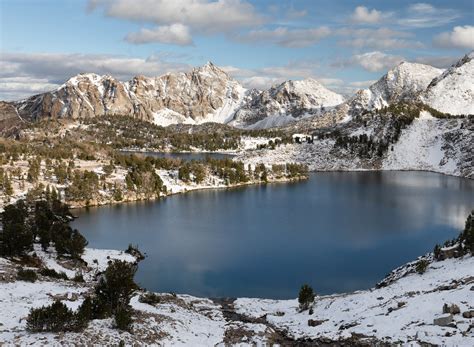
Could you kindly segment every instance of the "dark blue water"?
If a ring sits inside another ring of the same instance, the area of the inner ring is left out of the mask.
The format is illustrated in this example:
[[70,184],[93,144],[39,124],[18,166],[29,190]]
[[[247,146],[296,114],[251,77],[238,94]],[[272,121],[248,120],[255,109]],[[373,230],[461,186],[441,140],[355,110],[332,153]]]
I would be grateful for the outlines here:
[[203,152],[147,152],[122,151],[122,153],[127,153],[132,154],[149,156],[153,157],[175,159],[180,159],[186,161],[197,160],[199,161],[204,160],[208,157],[215,159],[222,159],[231,158],[235,155],[224,153],[217,153],[211,152],[207,153]]
[[474,207],[474,181],[425,172],[360,172],[356,173],[314,173],[308,181],[289,184],[274,184],[224,190],[200,191],[169,197],[156,202],[127,204],[77,211],[79,217],[74,223],[88,239],[91,247],[125,249],[129,243],[138,244],[149,256],[141,263],[137,278],[140,284],[149,290],[185,293],[202,296],[242,296],[276,298],[294,298],[301,284],[308,282],[319,293],[329,293],[368,288],[372,286],[392,269],[433,249],[434,245],[458,235],[470,210]]

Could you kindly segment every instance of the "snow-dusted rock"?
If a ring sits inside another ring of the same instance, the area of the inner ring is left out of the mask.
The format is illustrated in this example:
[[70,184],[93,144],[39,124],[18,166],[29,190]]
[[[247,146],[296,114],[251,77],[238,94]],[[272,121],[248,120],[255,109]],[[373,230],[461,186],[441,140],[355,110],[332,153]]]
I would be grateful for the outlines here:
[[143,76],[137,76],[127,82],[121,82],[110,76],[101,76],[89,73],[80,74],[71,78],[64,84],[54,91],[34,96],[16,103],[17,108],[22,116],[35,119],[43,117],[62,117],[79,118],[99,116],[107,114],[123,114],[146,120],[161,125],[167,125],[177,123],[228,122],[232,117],[236,109],[241,103],[247,92],[239,83],[231,78],[221,69],[210,63],[186,73],[171,73],[155,78],[150,78]]
[[470,115],[474,114],[474,51],[461,59],[442,74],[431,82],[422,96],[422,101],[440,112],[448,113],[452,115]]
[[361,90],[347,102],[350,108],[356,110],[367,110],[378,109],[400,101],[415,101],[419,94],[424,91],[433,79],[441,74],[443,71],[428,65],[420,64],[416,63],[402,62],[394,68],[390,70],[381,78],[367,89]]
[[257,129],[266,128],[284,125],[296,120],[323,112],[326,108],[333,107],[340,104],[344,101],[344,97],[326,88],[321,83],[311,78],[300,81],[288,81],[255,95],[242,106],[235,114],[234,120],[230,124],[235,126],[252,128]]

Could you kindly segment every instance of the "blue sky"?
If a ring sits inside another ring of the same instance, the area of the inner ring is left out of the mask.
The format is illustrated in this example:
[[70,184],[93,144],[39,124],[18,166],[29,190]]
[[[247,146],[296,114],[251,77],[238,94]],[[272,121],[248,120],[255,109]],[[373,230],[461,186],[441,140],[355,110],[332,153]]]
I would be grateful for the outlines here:
[[264,88],[287,79],[316,78],[332,89],[344,93],[350,93],[369,84],[403,59],[444,68],[474,48],[474,0],[416,2],[408,1],[297,0],[293,1],[203,0],[0,0],[0,100],[13,100],[54,88],[76,73],[83,72],[108,73],[124,81],[137,74],[153,76],[172,71],[185,71],[209,61],[219,65],[248,87]]

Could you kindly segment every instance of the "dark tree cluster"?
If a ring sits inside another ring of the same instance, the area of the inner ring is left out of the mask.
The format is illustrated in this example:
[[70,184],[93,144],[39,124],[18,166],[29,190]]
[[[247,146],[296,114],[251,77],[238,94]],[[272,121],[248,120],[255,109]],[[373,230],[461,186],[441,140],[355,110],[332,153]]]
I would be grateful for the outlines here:
[[163,183],[159,175],[155,172],[155,168],[152,161],[143,160],[141,161],[136,161],[136,165],[131,165],[127,174],[125,178],[126,186],[129,191],[133,191],[139,194],[144,194],[148,198],[155,196],[159,196],[160,192],[165,191]]
[[95,288],[93,296],[87,296],[76,312],[72,311],[63,303],[57,300],[53,304],[39,308],[31,309],[27,319],[27,329],[33,332],[63,332],[72,331],[77,332],[82,330],[87,327],[89,321],[93,319],[102,319],[114,316],[117,329],[130,331],[132,322],[132,310],[130,304],[130,300],[133,293],[138,287],[134,281],[134,277],[137,266],[123,261],[116,260],[111,262],[104,273],[100,275],[99,281]]
[[206,167],[201,163],[197,161],[191,161],[189,162],[185,162],[179,167],[178,172],[178,178],[183,181],[188,182],[192,180],[196,183],[202,183],[206,177]]
[[97,196],[99,188],[99,179],[98,175],[94,172],[85,170],[83,171],[75,170],[72,180],[70,184],[66,190],[66,199],[73,201],[79,201],[83,200],[87,201],[92,200]]
[[32,332],[78,332],[86,328],[90,319],[90,299],[86,298],[75,313],[63,303],[58,300],[54,301],[51,305],[31,310],[27,318],[27,329]]
[[14,204],[7,205],[1,215],[2,219],[2,228],[0,231],[0,255],[12,257],[17,256],[24,256],[28,252],[32,250],[34,241],[37,240],[45,251],[52,243],[56,250],[58,256],[67,255],[75,259],[79,259],[87,244],[86,240],[78,230],[74,230],[68,225],[71,217],[68,207],[57,199],[44,200],[34,201],[29,204],[21,200]]
[[275,130],[241,130],[218,124],[195,126],[186,126],[182,125],[172,126],[164,128],[139,119],[124,115],[107,115],[109,116],[97,117],[83,120],[84,124],[88,125],[87,130],[80,130],[92,140],[96,141],[100,140],[102,144],[106,144],[116,149],[131,148],[148,148],[169,149],[170,147],[175,151],[187,151],[193,148],[200,148],[201,150],[214,151],[221,149],[225,149],[229,150],[238,148],[241,136],[264,137],[280,137],[283,142],[289,143],[292,140],[282,132]]
[[234,161],[228,158],[222,159],[214,159],[210,157],[206,158],[206,162],[209,167],[211,172],[215,175],[222,179],[224,179],[227,184],[232,184],[248,182],[249,178],[244,167],[244,163],[239,161]]
[[362,158],[382,157],[389,149],[391,145],[396,143],[399,139],[402,131],[404,129],[412,123],[414,119],[418,117],[422,109],[420,105],[414,104],[399,103],[393,104],[376,111],[366,111],[364,114],[355,116],[355,121],[366,126],[369,120],[379,119],[383,119],[385,129],[383,138],[378,138],[364,134],[351,136],[343,135],[339,129],[320,135],[323,137],[336,139],[334,147],[343,148]]
[[32,249],[34,237],[31,226],[27,223],[28,212],[28,208],[23,200],[19,200],[16,204],[11,204],[6,206],[1,214],[2,222],[2,228],[0,231],[0,255],[10,257],[19,256],[23,256]]

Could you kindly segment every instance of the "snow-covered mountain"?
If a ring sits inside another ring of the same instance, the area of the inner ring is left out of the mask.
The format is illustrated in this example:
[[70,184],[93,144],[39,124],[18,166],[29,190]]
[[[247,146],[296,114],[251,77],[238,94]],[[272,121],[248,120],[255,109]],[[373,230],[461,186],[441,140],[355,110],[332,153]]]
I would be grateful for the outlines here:
[[442,74],[443,70],[438,69],[431,66],[417,63],[403,62],[390,70],[375,83],[368,88],[357,92],[347,103],[351,110],[368,110],[379,109],[396,102],[405,101],[414,101],[418,98],[419,94],[425,90],[432,80]]
[[34,96],[30,98],[16,103],[17,108],[21,116],[35,119],[43,117],[62,117],[79,118],[99,116],[106,114],[123,114],[132,116],[162,125],[177,123],[227,122],[231,119],[236,109],[241,103],[247,91],[236,81],[231,78],[223,70],[210,63],[186,73],[169,73],[160,77],[152,78],[137,76],[127,82],[121,82],[110,76],[101,76],[94,74],[80,74],[71,78],[64,84],[54,91]]
[[304,127],[327,126],[347,121],[367,110],[377,110],[397,102],[422,102],[439,111],[456,115],[474,113],[474,53],[470,53],[446,71],[422,64],[403,62],[390,70],[369,88],[359,91],[345,102],[344,97],[326,88],[319,82],[311,78],[300,81],[287,81],[264,91],[248,90],[221,69],[210,62],[189,72],[171,73],[157,77],[137,76],[127,82],[122,82],[108,75],[104,76],[88,73],[74,76],[56,90],[42,94],[14,103],[20,117],[24,119],[38,119],[44,117],[58,117],[81,118],[99,116],[107,114],[125,114],[165,126],[172,124],[198,124],[208,122],[222,123],[243,128],[257,129],[294,124],[300,124]]
[[151,78],[143,76],[137,76],[127,82],[122,82],[108,75],[102,76],[90,73],[80,74],[71,78],[56,90],[38,95],[15,103],[20,115],[27,119],[38,119],[44,117],[86,118],[108,114],[125,114],[165,126],[172,124],[197,124],[206,122],[229,123],[235,126],[246,127],[252,126],[264,128],[284,124],[307,115],[320,112],[326,107],[334,106],[343,102],[343,97],[327,89],[315,80],[309,79],[302,81],[288,81],[262,92],[254,89],[248,90],[221,69],[210,62],[187,73],[171,73],[158,77]]
[[422,101],[435,109],[444,113],[448,113],[453,115],[474,114],[474,51],[464,57],[431,82],[421,97]]
[[284,125],[295,120],[323,112],[326,108],[335,106],[341,104],[344,100],[343,96],[336,93],[326,88],[320,83],[313,79],[309,78],[301,81],[287,81],[255,95],[246,102],[236,113],[231,125],[242,127],[261,128],[268,128],[274,126]]

